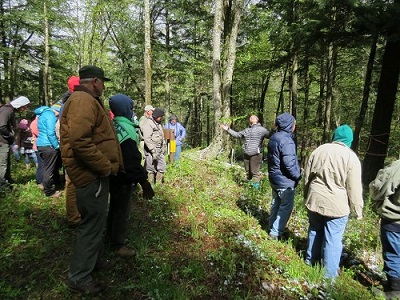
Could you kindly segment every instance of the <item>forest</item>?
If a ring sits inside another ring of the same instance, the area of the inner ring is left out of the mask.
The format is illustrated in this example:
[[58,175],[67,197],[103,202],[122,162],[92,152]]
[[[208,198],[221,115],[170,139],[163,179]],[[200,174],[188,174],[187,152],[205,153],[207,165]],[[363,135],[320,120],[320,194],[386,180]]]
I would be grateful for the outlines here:
[[300,159],[303,165],[309,153],[317,146],[330,140],[332,132],[338,125],[347,123],[353,128],[355,137],[353,148],[363,162],[363,181],[367,185],[384,165],[387,157],[391,160],[399,156],[399,104],[397,98],[400,64],[400,45],[399,0],[344,1],[284,0],[221,0],[217,1],[179,0],[153,0],[91,1],[16,1],[1,1],[1,62],[0,101],[4,104],[20,95],[27,96],[33,104],[31,110],[37,106],[57,102],[66,89],[66,80],[84,65],[93,64],[102,67],[112,80],[106,87],[104,100],[116,93],[124,93],[134,99],[136,114],[140,117],[146,104],[164,108],[168,114],[174,113],[188,130],[187,147],[207,149],[204,156],[212,158],[222,153],[227,157],[232,157],[231,149],[235,147],[219,126],[223,121],[238,129],[246,126],[249,114],[257,114],[265,127],[272,128],[276,115],[282,112],[289,112],[297,118],[296,137]]
[[[347,123],[354,131],[353,149],[361,160],[363,169],[363,183],[367,186],[381,168],[400,156],[398,87],[400,70],[400,0],[158,0],[78,0],[64,1],[11,0],[1,1],[0,18],[0,104],[8,103],[19,96],[29,97],[32,105],[18,118],[31,118],[35,107],[57,103],[67,89],[67,79],[85,65],[98,65],[112,81],[106,83],[104,102],[114,94],[123,93],[134,99],[136,115],[141,116],[145,105],[164,108],[167,117],[174,113],[188,131],[181,163],[169,165],[164,184],[155,187],[156,197],[149,202],[135,195],[130,223],[130,240],[137,253],[131,262],[113,257],[117,263],[115,271],[96,275],[109,286],[100,298],[113,299],[379,299],[384,281],[377,215],[370,209],[368,192],[365,196],[365,216],[361,223],[351,217],[345,234],[340,276],[333,286],[326,286],[320,269],[306,266],[302,259],[306,241],[307,215],[299,186],[285,241],[269,241],[265,229],[271,194],[267,176],[262,180],[260,190],[256,191],[248,186],[239,167],[242,154],[240,141],[231,139],[219,126],[226,123],[236,130],[246,128],[250,114],[256,114],[265,128],[271,129],[278,114],[289,111],[297,120],[295,136],[300,164],[304,166],[310,153],[318,146],[330,140],[335,127]],[[69,293],[65,283],[75,233],[65,226],[64,197],[47,201],[35,186],[33,169],[25,170],[23,163],[13,161],[12,174],[16,182],[12,193],[0,194],[0,299],[78,299]]]

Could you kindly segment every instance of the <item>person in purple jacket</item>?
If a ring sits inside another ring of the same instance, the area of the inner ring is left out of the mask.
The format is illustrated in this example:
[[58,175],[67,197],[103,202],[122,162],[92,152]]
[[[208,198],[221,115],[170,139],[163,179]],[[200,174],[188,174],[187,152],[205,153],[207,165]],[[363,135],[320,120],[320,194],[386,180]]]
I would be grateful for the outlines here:
[[174,157],[174,161],[178,161],[179,160],[182,149],[183,140],[185,139],[186,135],[186,130],[183,125],[179,122],[178,121],[176,115],[172,114],[171,114],[169,118],[169,122],[165,125],[164,129],[173,129],[175,134],[176,146],[176,151]]
[[295,129],[295,119],[290,113],[283,113],[277,117],[275,121],[276,131],[269,139],[267,156],[268,162],[269,179],[272,189],[272,199],[269,223],[269,235],[271,239],[279,239],[282,235],[292,212],[294,203],[295,189],[301,178],[301,173],[296,152],[296,147],[293,138],[293,132]]

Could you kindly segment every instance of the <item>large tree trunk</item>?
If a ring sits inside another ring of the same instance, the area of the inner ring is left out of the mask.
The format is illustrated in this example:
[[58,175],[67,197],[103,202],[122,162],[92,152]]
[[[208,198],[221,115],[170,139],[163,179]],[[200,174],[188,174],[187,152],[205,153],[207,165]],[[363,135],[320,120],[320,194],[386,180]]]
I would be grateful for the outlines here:
[[[217,157],[220,152],[227,149],[228,137],[220,127],[220,123],[221,117],[230,118],[230,102],[234,65],[236,58],[236,43],[238,34],[238,30],[243,9],[244,0],[235,0],[232,6],[233,1],[223,2],[223,0],[217,0],[215,3],[215,12],[213,34],[213,90],[214,118],[215,122],[214,127],[214,135],[213,142],[207,148],[203,150],[203,157],[210,158]],[[225,42],[224,40],[223,60],[221,61],[221,33],[224,32]],[[225,14],[223,14],[224,4],[226,4],[225,9]],[[229,21],[227,19],[230,15]]]
[[377,46],[378,34],[374,34],[372,39],[371,46],[366,72],[364,84],[363,95],[362,101],[359,114],[355,122],[354,137],[351,149],[357,153],[358,153],[359,142],[361,129],[363,125],[368,105],[370,89],[371,88],[372,76],[373,67],[375,58]]
[[145,17],[144,15],[145,31],[145,38],[144,61],[145,84],[145,105],[151,104],[151,95],[152,81],[151,83],[152,78],[151,55],[151,26],[150,17],[151,19],[150,12],[150,0],[144,0],[144,9]]
[[363,183],[368,184],[374,179],[378,171],[384,166],[384,162],[387,152],[392,118],[398,85],[400,69],[400,39],[399,37],[400,29],[397,29],[396,34],[388,37],[383,57],[381,73],[378,88],[377,100],[376,100],[371,129],[366,155],[363,162]]

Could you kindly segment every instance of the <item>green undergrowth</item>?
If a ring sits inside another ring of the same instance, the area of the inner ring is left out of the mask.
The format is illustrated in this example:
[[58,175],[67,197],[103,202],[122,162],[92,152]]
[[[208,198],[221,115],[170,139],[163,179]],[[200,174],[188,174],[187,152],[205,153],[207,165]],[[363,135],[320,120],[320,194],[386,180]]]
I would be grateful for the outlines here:
[[[373,285],[381,289],[379,276],[367,264],[367,256],[380,251],[376,216],[368,211],[363,221],[350,220],[344,240],[347,259],[337,280],[332,283],[324,281],[321,268],[307,266],[303,261],[303,254],[306,246],[307,216],[301,200],[301,186],[297,192],[295,209],[289,224],[285,240],[273,241],[268,239],[266,230],[271,193],[267,177],[263,178],[260,190],[255,190],[244,178],[243,169],[216,161],[197,160],[198,155],[195,150],[184,152],[180,162],[169,165],[164,184],[155,186],[156,195],[150,202],[141,198],[139,189],[134,195],[132,211],[129,224],[129,240],[137,255],[131,258],[118,258],[105,246],[104,255],[116,264],[112,270],[92,275],[108,287],[97,299],[377,299],[370,290]],[[80,299],[78,295],[71,294],[65,284],[72,247],[76,232],[67,228],[65,220],[65,198],[53,199],[45,198],[36,187],[33,170],[25,170],[22,165],[14,163],[13,175],[18,183],[0,202],[1,217],[0,224],[0,299]],[[381,262],[377,260],[377,269],[381,268]]]

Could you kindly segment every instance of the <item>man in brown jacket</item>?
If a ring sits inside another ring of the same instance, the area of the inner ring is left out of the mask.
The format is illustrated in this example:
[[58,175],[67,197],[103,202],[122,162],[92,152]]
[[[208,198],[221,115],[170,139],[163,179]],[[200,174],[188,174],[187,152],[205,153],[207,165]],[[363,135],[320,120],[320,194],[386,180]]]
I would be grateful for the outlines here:
[[75,243],[68,276],[68,287],[74,291],[94,295],[102,291],[103,287],[93,279],[91,274],[95,267],[101,267],[99,263],[99,253],[102,246],[107,214],[109,187],[109,175],[117,173],[122,167],[122,157],[117,137],[109,115],[100,98],[104,89],[104,82],[111,80],[106,78],[102,69],[95,66],[84,66],[79,71],[80,83],[65,104],[60,122],[61,151],[63,163],[70,178],[76,189],[76,203],[81,216],[81,221],[78,226],[78,232]]

